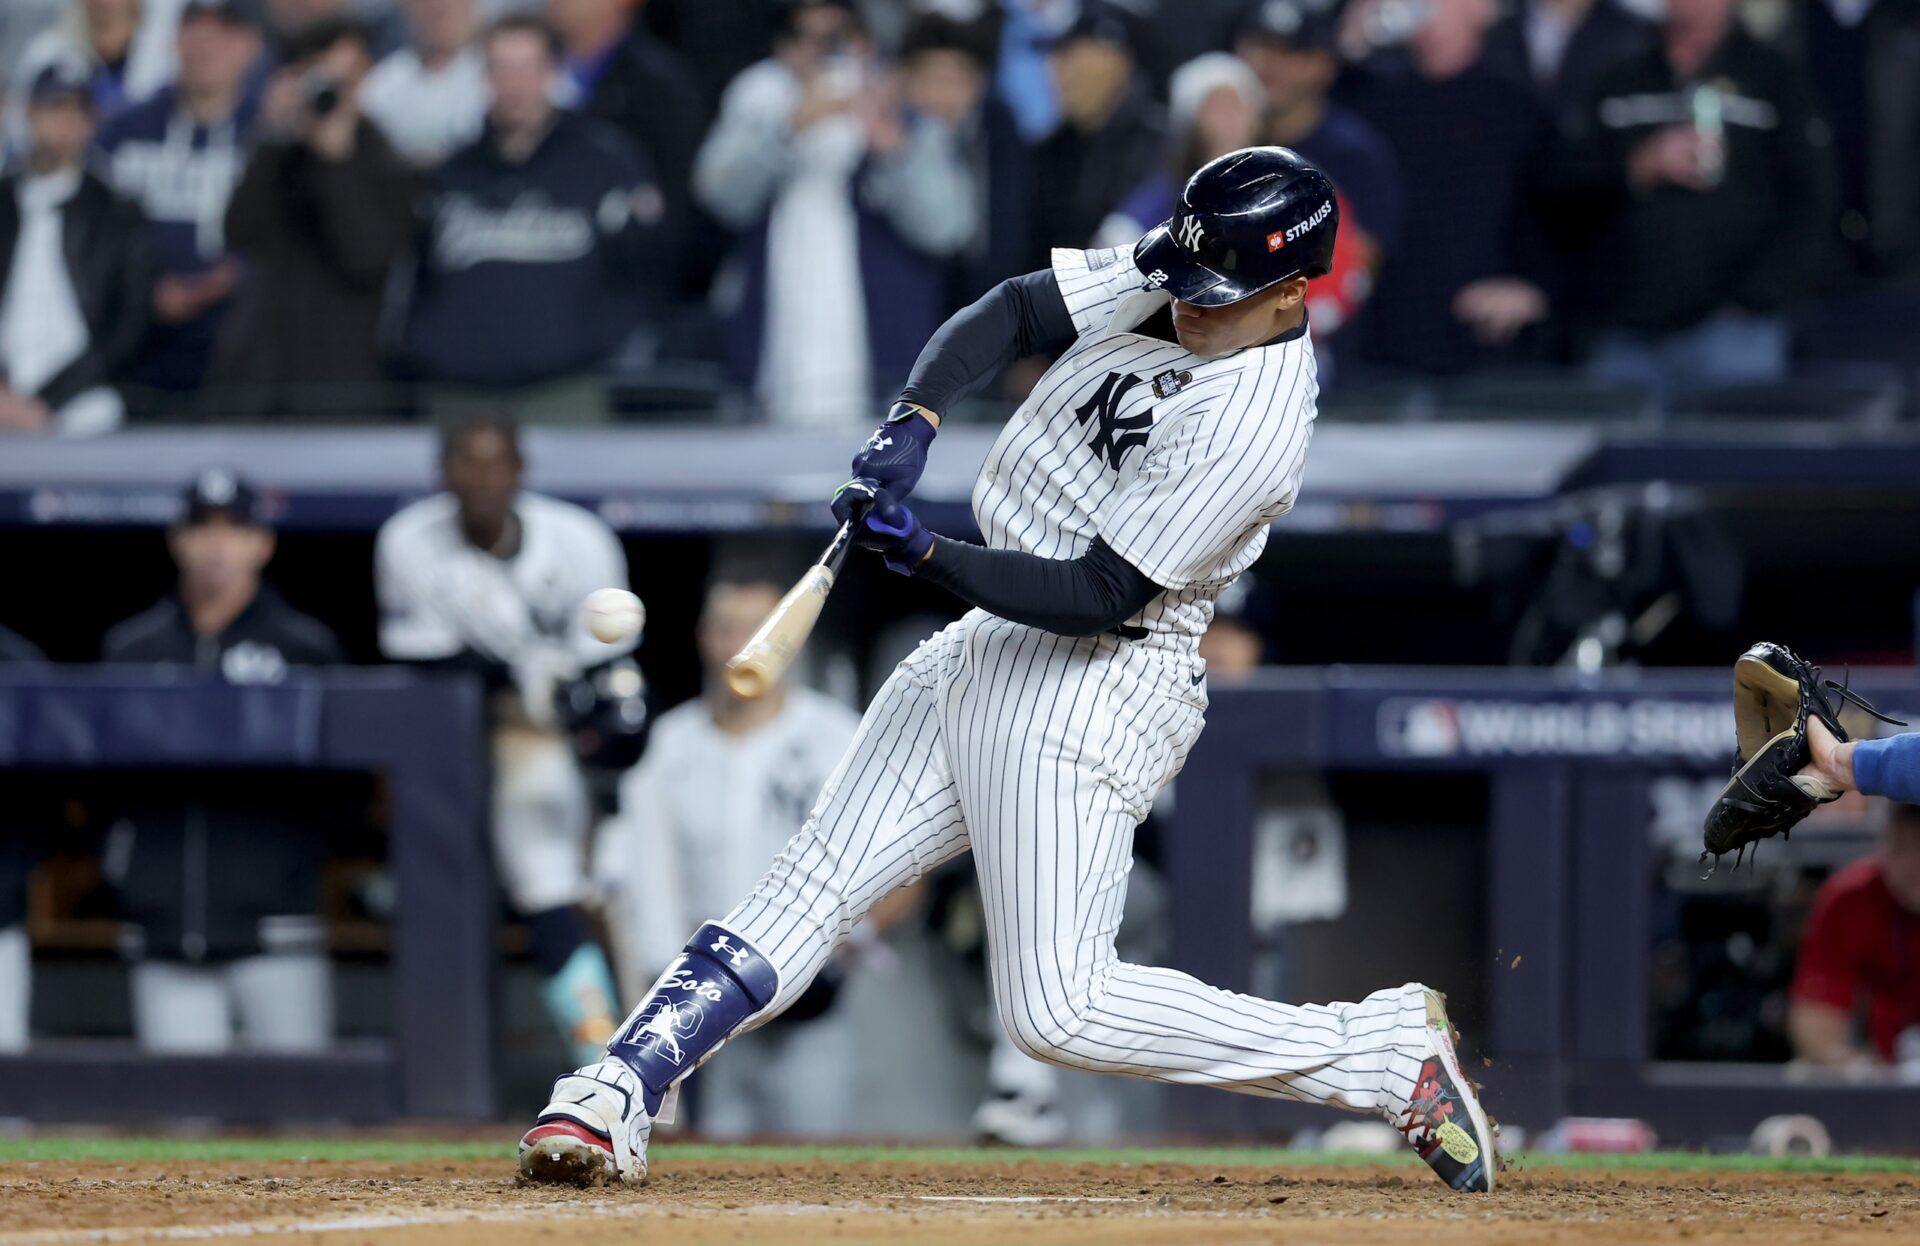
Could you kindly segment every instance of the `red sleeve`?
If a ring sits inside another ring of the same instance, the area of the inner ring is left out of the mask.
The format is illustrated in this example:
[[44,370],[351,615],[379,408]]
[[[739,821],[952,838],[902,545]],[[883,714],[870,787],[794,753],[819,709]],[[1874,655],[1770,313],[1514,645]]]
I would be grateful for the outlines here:
[[1861,902],[1864,897],[1838,874],[1819,890],[1802,941],[1791,991],[1792,998],[1852,1011],[1856,1004],[1861,986],[1858,930],[1863,916]]

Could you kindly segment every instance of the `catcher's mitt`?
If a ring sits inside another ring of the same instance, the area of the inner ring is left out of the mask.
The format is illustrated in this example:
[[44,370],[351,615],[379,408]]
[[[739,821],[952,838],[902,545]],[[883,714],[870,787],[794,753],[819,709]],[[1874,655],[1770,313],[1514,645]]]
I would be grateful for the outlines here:
[[1812,760],[1807,730],[1808,715],[1817,716],[1841,742],[1849,738],[1838,719],[1841,702],[1850,702],[1881,721],[1904,725],[1878,711],[1872,705],[1784,647],[1762,641],[1735,662],[1735,707],[1737,755],[1733,774],[1711,807],[1705,823],[1705,856],[1744,851],[1747,846],[1777,834],[1786,834],[1818,805],[1837,799],[1840,794],[1817,777],[1798,773]]

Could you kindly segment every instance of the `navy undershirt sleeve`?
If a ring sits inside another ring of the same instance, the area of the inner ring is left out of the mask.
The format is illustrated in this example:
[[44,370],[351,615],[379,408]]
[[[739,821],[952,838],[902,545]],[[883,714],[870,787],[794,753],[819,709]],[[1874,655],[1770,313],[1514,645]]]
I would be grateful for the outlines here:
[[1135,615],[1164,590],[1097,538],[1084,555],[1074,559],[1052,559],[1019,551],[991,549],[935,535],[931,555],[915,574],[1002,618],[1067,636],[1089,636],[1112,630]]
[[1047,269],[1004,280],[976,301],[952,316],[934,333],[918,357],[899,398],[942,414],[955,402],[973,393],[1013,361],[1030,355],[1056,352],[1072,342],[1077,335],[1054,274]]

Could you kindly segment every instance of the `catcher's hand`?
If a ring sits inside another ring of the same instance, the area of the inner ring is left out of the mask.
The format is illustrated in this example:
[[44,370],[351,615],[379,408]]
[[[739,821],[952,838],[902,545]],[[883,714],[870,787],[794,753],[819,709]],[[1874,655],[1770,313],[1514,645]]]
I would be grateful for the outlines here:
[[1810,716],[1818,719],[1842,742],[1849,738],[1839,720],[1840,703],[1849,701],[1882,721],[1898,723],[1837,682],[1822,678],[1821,671],[1782,646],[1764,642],[1751,647],[1735,664],[1735,708],[1737,757],[1733,774],[1708,813],[1705,825],[1705,853],[1714,856],[1743,851],[1747,846],[1777,834],[1786,834],[1817,806],[1835,800],[1841,793],[1815,770],[1804,773],[1812,757],[1806,729]]

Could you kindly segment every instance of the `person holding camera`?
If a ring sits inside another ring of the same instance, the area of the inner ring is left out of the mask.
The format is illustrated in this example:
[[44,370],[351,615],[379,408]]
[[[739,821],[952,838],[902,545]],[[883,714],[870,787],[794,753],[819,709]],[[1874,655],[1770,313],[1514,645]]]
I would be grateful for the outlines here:
[[977,234],[978,186],[951,124],[907,106],[898,78],[879,60],[862,15],[850,0],[796,0],[787,6],[773,55],[744,71],[728,89],[692,168],[695,199],[736,236],[727,353],[731,372],[752,386],[771,420],[793,426],[836,427],[890,381],[904,375],[945,311],[947,265]]
[[260,118],[262,135],[227,209],[226,238],[250,265],[250,276],[238,299],[213,371],[221,407],[256,416],[366,415],[384,408],[377,330],[389,269],[410,238],[414,187],[410,169],[360,107],[361,87],[371,65],[368,35],[356,22],[325,20],[304,28],[288,49],[287,62],[266,87]]

